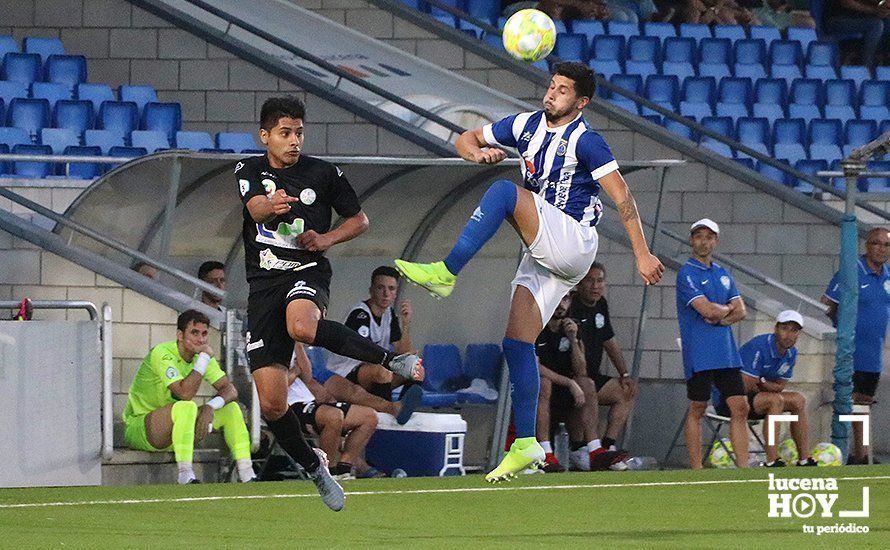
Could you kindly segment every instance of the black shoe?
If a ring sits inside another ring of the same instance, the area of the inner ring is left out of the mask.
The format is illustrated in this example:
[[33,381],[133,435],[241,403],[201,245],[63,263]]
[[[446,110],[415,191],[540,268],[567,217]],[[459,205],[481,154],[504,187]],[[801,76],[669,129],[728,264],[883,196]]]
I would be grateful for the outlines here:
[[787,464],[780,458],[778,458],[773,461],[764,463],[764,466],[768,468],[786,467]]
[[201,482],[197,479],[193,479],[189,481],[188,484],[201,484]]
[[799,461],[797,462],[797,466],[806,467],[813,467],[818,466],[818,464],[811,456],[804,461],[803,462]]
[[860,459],[851,454],[848,457],[847,465],[860,465],[867,464],[867,457],[863,459]]

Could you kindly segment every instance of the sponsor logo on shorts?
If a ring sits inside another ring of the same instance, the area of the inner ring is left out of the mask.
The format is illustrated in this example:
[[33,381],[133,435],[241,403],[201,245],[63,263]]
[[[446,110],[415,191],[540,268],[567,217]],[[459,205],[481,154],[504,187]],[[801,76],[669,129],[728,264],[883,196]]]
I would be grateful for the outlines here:
[[280,259],[268,248],[261,251],[259,255],[259,265],[262,269],[269,270],[299,270],[316,265],[316,261],[306,264],[296,261],[289,261]]
[[263,347],[264,343],[263,339],[257,340],[259,341],[248,343],[245,349],[249,352]]
[[314,297],[318,293],[315,289],[307,285],[305,281],[301,280],[296,282],[290,291],[288,292],[287,297],[288,299],[294,296],[299,295],[305,295]]

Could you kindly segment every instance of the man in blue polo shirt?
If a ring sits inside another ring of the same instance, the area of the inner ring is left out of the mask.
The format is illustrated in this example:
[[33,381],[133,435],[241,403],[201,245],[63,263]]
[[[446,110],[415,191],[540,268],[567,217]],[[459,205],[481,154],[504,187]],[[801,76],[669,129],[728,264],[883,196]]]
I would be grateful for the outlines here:
[[745,469],[748,465],[748,445],[746,421],[749,410],[741,370],[742,363],[730,326],[746,317],[746,308],[731,276],[725,269],[712,261],[712,255],[718,241],[719,225],[706,217],[691,225],[689,240],[693,255],[680,269],[677,276],[677,308],[688,397],[691,402],[686,416],[685,433],[691,468],[699,470],[702,466],[701,421],[710,399],[712,386],[716,386],[724,397],[731,413],[730,437],[735,453],[737,466]]
[[[866,252],[858,261],[859,285],[858,314],[855,335],[853,386],[853,403],[869,405],[873,403],[883,364],[883,350],[888,321],[888,307],[890,303],[890,268],[886,265],[890,255],[890,233],[887,228],[873,228],[866,236]],[[836,272],[821,300],[828,307],[826,313],[836,325],[838,303],[840,298],[839,276]],[[853,445],[848,464],[866,464],[868,452],[862,444],[862,423],[853,423]]]
[[[768,442],[770,428],[767,420],[770,415],[779,415],[786,411],[798,415],[798,420],[790,425],[791,433],[799,452],[798,466],[815,466],[816,462],[809,456],[808,425],[805,396],[797,392],[785,390],[786,383],[792,379],[797,356],[796,342],[803,327],[803,317],[795,310],[786,310],[777,315],[774,332],[755,336],[739,349],[742,362],[742,373],[750,407],[749,419],[764,419],[763,433]],[[778,457],[776,445],[766,445],[767,467],[783,467],[787,464]],[[715,388],[712,395],[712,402],[718,414],[729,416],[730,412],[719,391]]]

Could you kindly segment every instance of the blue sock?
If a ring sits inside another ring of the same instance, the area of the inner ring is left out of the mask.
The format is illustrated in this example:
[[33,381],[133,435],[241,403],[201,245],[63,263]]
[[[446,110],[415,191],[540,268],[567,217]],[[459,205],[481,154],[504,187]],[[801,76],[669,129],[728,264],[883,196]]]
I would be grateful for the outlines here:
[[474,212],[462,231],[455,246],[444,261],[445,265],[453,275],[457,275],[469,261],[496,232],[505,218],[513,214],[516,205],[518,194],[516,185],[509,180],[500,180],[493,182],[481,200],[479,206]]
[[512,406],[517,438],[535,437],[536,431],[536,415],[540,385],[539,373],[533,344],[508,338],[504,338],[502,345],[508,368],[512,399]]

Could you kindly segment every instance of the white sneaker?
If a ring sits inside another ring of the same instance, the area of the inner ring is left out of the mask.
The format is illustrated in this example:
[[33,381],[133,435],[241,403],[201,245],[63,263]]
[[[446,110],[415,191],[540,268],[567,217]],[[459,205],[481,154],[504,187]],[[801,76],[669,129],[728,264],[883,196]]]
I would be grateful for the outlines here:
[[569,469],[575,471],[590,471],[590,458],[586,446],[575,451],[571,451],[569,457]]

